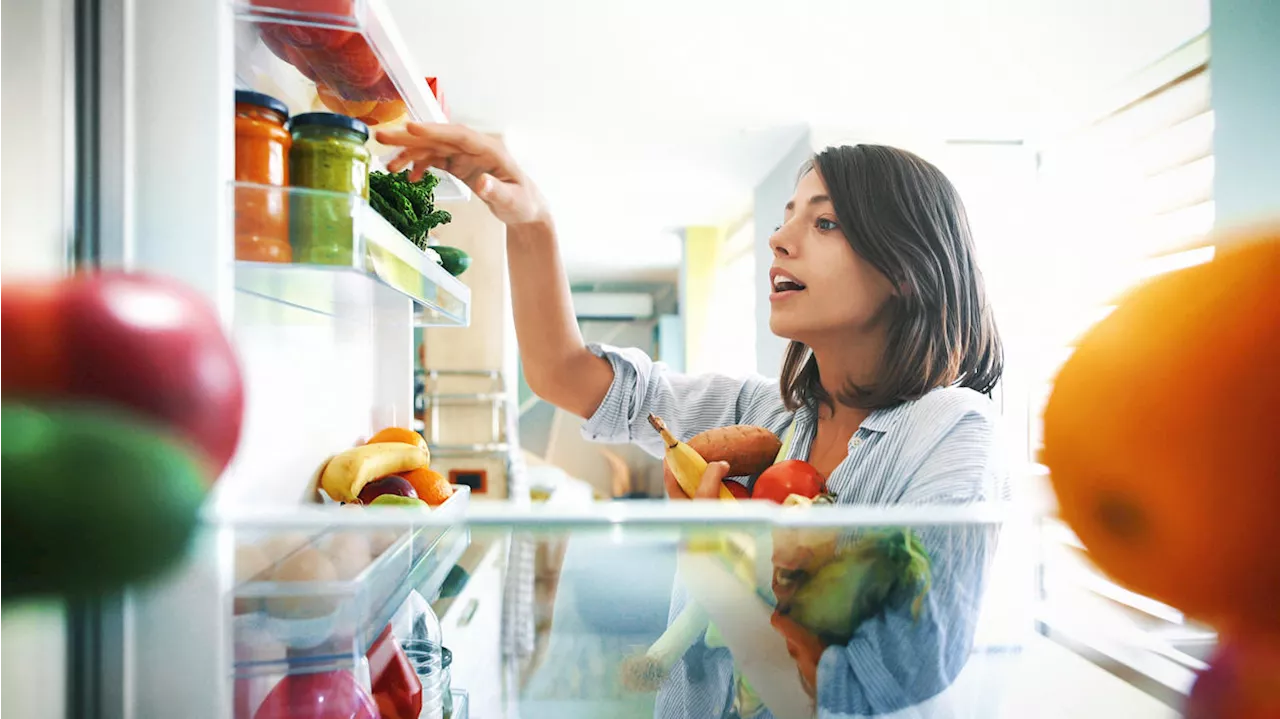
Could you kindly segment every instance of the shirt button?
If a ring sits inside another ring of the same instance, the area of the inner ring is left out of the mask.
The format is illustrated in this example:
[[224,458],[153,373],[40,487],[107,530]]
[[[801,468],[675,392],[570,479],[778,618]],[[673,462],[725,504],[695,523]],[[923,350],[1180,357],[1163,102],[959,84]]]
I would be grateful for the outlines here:
[[852,439],[851,445],[854,447],[859,447],[863,442],[862,438],[856,437]]

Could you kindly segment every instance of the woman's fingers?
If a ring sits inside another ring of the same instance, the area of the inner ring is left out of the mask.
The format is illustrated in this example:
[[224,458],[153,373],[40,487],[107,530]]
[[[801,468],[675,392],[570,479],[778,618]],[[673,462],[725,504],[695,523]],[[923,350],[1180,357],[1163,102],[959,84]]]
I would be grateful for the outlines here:
[[[714,462],[709,464],[701,479],[697,490],[693,498],[698,499],[718,499],[721,482],[727,475],[730,466],[725,462]],[[668,464],[664,461],[664,484],[669,498],[676,499],[690,499],[673,474]],[[493,183],[501,186],[502,183]]]
[[695,497],[699,499],[718,499],[720,495],[721,482],[727,477],[730,466],[727,462],[719,461],[709,463],[700,481]]

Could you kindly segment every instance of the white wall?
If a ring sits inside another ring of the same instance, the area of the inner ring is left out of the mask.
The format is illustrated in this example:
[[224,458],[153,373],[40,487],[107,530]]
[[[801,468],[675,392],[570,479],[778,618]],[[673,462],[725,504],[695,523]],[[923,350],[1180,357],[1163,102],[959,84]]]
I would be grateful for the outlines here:
[[[765,273],[772,264],[772,254],[767,240],[782,222],[785,204],[792,196],[800,168],[811,155],[809,132],[807,128],[754,190],[753,200],[754,206],[753,215],[755,242],[755,265],[758,275]],[[756,372],[769,377],[778,377],[787,342],[772,334],[769,328],[770,299],[768,282],[761,281],[756,284],[756,334],[755,338]]]

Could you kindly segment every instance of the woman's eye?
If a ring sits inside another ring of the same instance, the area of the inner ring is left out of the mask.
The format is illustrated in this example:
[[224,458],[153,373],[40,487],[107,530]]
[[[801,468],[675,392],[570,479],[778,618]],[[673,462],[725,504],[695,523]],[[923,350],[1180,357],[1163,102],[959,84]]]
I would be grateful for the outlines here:
[[824,218],[819,218],[815,224],[816,228],[823,231],[831,231],[840,229],[838,223],[832,220]]

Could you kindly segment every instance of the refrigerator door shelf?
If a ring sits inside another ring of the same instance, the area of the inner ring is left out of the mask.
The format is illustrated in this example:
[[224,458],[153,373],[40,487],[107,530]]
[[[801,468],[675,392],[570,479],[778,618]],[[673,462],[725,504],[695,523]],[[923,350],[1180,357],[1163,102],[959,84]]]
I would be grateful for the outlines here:
[[[238,86],[269,94],[287,103],[291,114],[315,111],[328,111],[356,117],[372,127],[387,127],[410,120],[428,123],[448,123],[443,107],[423,73],[415,68],[387,7],[382,0],[237,0],[233,5],[236,21],[236,75]],[[468,201],[471,191],[458,179],[442,171],[435,172],[442,180],[436,195],[440,201]],[[371,140],[370,146],[382,162],[396,151]]]
[[470,289],[396,230],[359,196],[304,188],[283,188],[239,182],[231,184],[237,207],[262,207],[283,202],[291,209],[288,222],[291,243],[295,248],[324,241],[332,263],[236,261],[235,279],[236,290],[284,305],[332,317],[358,315],[360,306],[375,307],[373,292],[389,289],[409,298],[413,304],[413,323],[417,326],[466,327],[470,321]]

